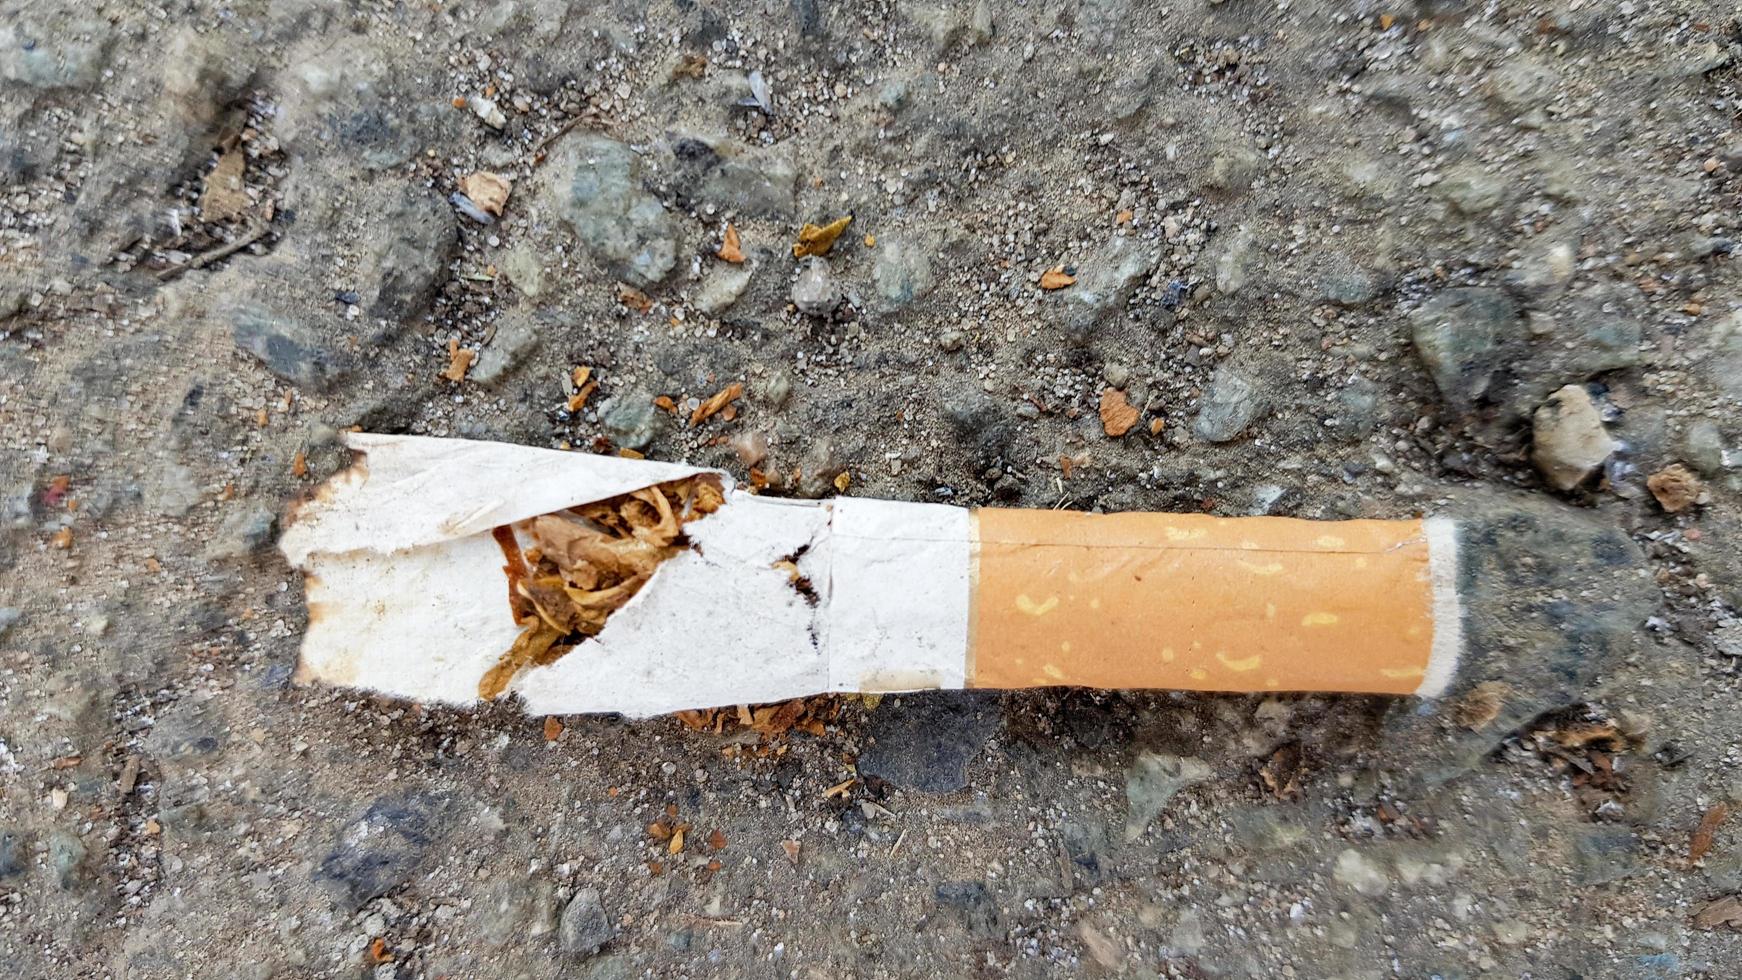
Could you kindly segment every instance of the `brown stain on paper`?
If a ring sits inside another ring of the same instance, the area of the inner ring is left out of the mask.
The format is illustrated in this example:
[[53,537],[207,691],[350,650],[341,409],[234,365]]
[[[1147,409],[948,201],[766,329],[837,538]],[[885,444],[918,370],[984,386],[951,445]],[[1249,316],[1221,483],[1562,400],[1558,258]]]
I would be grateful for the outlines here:
[[1131,513],[1099,515],[1056,511],[982,509],[977,512],[969,687],[1014,688],[1062,685],[1122,689],[1150,688],[1240,692],[1293,691],[1410,694],[1423,682],[1434,635],[1428,546],[1421,521],[1312,521],[1267,517],[1232,519],[1203,515]]

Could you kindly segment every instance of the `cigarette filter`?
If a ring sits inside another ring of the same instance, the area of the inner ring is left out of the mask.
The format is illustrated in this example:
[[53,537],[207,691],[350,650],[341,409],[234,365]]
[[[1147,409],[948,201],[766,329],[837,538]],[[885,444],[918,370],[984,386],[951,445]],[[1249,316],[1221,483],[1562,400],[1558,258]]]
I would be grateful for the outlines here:
[[776,701],[819,693],[1059,686],[1249,692],[1309,691],[1438,696],[1457,671],[1461,645],[1456,526],[1449,519],[1325,521],[1155,513],[1105,514],[959,507],[855,498],[809,501],[767,498],[736,488],[726,473],[688,466],[452,439],[351,433],[346,441],[363,456],[293,512],[280,544],[289,561],[304,572],[309,614],[297,677],[420,700],[463,704],[512,693],[533,713],[619,712],[636,717],[693,708]]

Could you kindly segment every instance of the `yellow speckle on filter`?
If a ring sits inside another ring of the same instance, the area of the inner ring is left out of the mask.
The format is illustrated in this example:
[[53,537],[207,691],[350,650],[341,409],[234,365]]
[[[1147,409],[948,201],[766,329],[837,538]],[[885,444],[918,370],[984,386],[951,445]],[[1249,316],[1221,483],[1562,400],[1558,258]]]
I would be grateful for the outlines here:
[[1391,679],[1402,679],[1419,678],[1423,676],[1424,670],[1420,667],[1411,667],[1407,668],[1381,668],[1380,673],[1385,677]]
[[1412,638],[1421,636],[1422,628],[1418,625],[1411,625],[1406,631],[1406,635]]
[[1316,543],[1319,547],[1330,549],[1335,549],[1344,547],[1346,543],[1343,538],[1333,535],[1326,534],[1317,538]]
[[1327,612],[1312,612],[1302,618],[1301,625],[1307,627],[1328,626],[1339,623],[1339,617],[1335,614]]
[[1227,651],[1217,651],[1216,658],[1222,665],[1231,670],[1241,672],[1257,669],[1262,664],[1262,656],[1257,654],[1252,655],[1242,658],[1231,658]]
[[1207,671],[1201,668],[1193,668],[1189,671],[1189,675],[1192,680],[1201,681],[1207,679],[1208,675]]
[[1060,646],[1062,652],[1067,653],[1071,652],[1072,646],[1069,641],[1061,641]]
[[1049,613],[1059,605],[1059,600],[1056,595],[1050,596],[1043,602],[1037,603],[1026,594],[1019,594],[1014,601],[1018,610],[1028,615],[1038,617]]
[[1255,542],[1248,540],[1244,540],[1240,543],[1239,547],[1244,550],[1259,550],[1260,546]]
[[1055,680],[1063,680],[1065,676],[1063,671],[1053,664],[1047,664],[1043,666],[1043,671],[1048,678]]
[[1201,641],[1193,640],[1190,645],[1193,650],[1201,650],[1203,646]]
[[1243,559],[1236,559],[1238,565],[1252,574],[1262,576],[1271,576],[1279,574],[1284,570],[1283,564],[1277,562],[1263,563],[1250,562]]
[[1207,536],[1207,530],[1203,528],[1188,530],[1169,526],[1164,529],[1165,536],[1171,541],[1181,542],[1199,539]]
[[1096,610],[1101,609],[1101,601],[1099,597],[1091,597],[1088,604],[1091,609]]
[[1280,681],[1276,678],[1272,677],[1266,679],[1266,687],[1273,689],[1280,687]]
[[1274,603],[1270,603],[1266,602],[1265,613],[1267,619],[1275,619],[1277,614],[1277,609]]
[[1353,564],[1354,567],[1359,570],[1365,570],[1368,566],[1368,559],[1364,557],[1359,556],[1354,559]]
[[1170,647],[1164,647],[1160,652],[1161,660],[1165,663],[1170,663],[1174,661],[1176,657],[1175,651]]

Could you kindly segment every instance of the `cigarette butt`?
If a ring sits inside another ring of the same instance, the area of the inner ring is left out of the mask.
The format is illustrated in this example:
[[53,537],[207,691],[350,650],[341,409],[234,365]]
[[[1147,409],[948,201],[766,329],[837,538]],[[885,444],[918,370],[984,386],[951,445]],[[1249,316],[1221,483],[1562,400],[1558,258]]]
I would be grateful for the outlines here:
[[[739,491],[726,474],[688,466],[470,441],[357,433],[344,437],[363,456],[290,514],[280,548],[304,573],[309,613],[297,679],[365,688],[401,697],[466,704],[504,690],[533,714],[612,712],[641,716],[687,709],[772,702],[819,693],[1062,686],[1243,692],[1300,691],[1439,696],[1457,675],[1462,642],[1457,523],[1449,519],[1329,521],[1147,513],[1101,514],[955,507],[868,499],[780,500]],[[668,540],[624,586],[586,563],[571,568],[552,541],[608,539],[619,514],[661,524]],[[686,512],[688,490],[698,478],[719,489],[716,504]],[[572,619],[560,610],[564,593],[590,604]]]

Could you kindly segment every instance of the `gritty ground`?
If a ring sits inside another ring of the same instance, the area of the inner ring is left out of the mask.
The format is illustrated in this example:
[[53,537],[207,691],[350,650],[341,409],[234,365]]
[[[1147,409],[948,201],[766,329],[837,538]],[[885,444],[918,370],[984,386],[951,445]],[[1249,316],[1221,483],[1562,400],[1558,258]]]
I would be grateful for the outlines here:
[[[21,977],[626,977],[631,976],[1736,977],[1742,954],[1742,800],[1742,277],[1732,253],[1742,215],[1742,22],[1727,4],[1688,2],[985,2],[974,4],[711,0],[581,5],[555,1],[3,2],[0,46],[0,974]],[[1436,705],[1385,699],[1047,692],[848,701],[820,735],[723,736],[656,721],[440,709],[291,684],[303,607],[300,582],[271,546],[286,505],[346,462],[334,434],[351,426],[698,461],[780,494],[1311,517],[1485,514],[1495,550],[1469,585],[1503,611],[1471,625],[1479,651],[1554,668]],[[800,224],[854,218],[824,260],[794,261]],[[728,411],[690,427],[693,407],[736,382],[747,391]],[[718,257],[730,225],[745,260]]]

